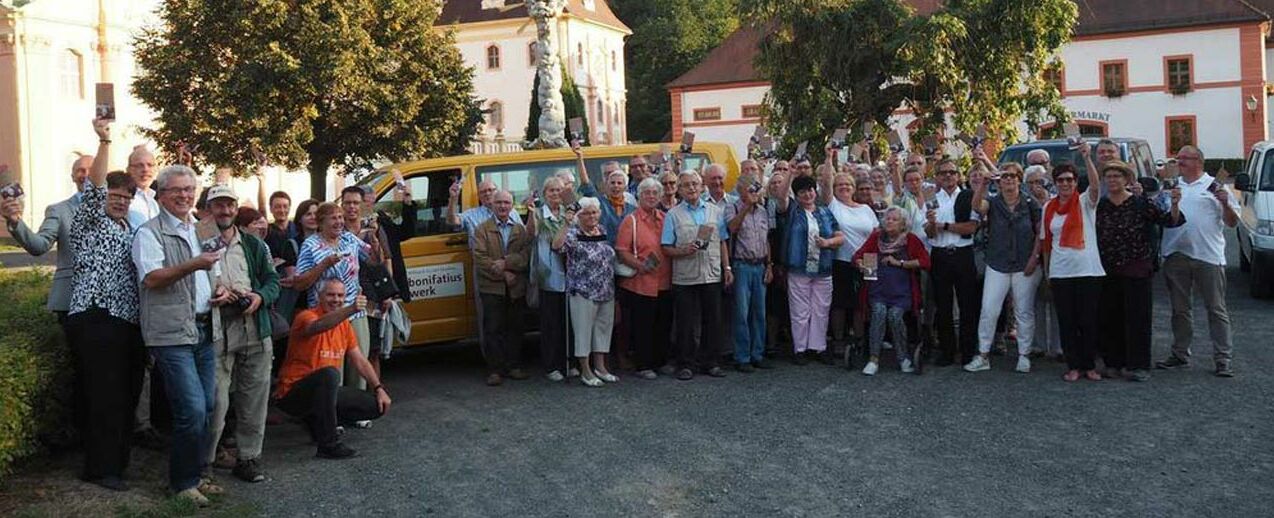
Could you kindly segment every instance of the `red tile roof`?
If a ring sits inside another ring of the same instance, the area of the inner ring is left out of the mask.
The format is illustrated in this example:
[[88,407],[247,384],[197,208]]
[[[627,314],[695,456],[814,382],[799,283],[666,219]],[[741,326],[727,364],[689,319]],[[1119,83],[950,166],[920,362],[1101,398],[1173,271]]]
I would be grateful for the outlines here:
[[[503,7],[488,9],[482,9],[482,0],[445,0],[436,24],[441,25],[473,23],[500,20],[529,18],[524,0],[503,0]],[[605,0],[594,0],[595,9],[589,10],[584,5],[584,0],[568,0],[565,12],[571,15],[613,27],[631,34],[631,30],[614,13]]]
[[[1080,8],[1074,33],[1081,36],[1226,23],[1268,21],[1274,10],[1274,0],[1074,0]],[[698,65],[665,86],[669,88],[764,80],[752,65],[760,42],[769,30],[767,26],[743,26],[729,36]],[[941,7],[943,0],[906,0],[921,15],[932,13]]]

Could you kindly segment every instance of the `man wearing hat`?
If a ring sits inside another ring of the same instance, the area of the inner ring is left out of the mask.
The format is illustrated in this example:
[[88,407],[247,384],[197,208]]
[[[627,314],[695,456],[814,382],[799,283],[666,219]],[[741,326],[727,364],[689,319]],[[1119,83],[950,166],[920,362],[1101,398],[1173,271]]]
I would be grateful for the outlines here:
[[216,446],[224,428],[231,386],[233,387],[236,425],[234,429],[238,452],[233,474],[246,482],[261,482],[266,478],[259,465],[269,396],[272,353],[270,316],[268,310],[279,294],[279,281],[272,264],[268,246],[257,236],[239,231],[234,222],[238,209],[237,197],[229,185],[214,185],[208,189],[207,202],[209,217],[198,224],[197,232],[202,242],[212,241],[223,247],[223,258],[214,270],[213,282],[215,291],[225,294],[228,302],[213,311],[220,311],[222,340],[213,343],[216,359],[216,401],[211,420],[206,460],[212,464],[216,459]]

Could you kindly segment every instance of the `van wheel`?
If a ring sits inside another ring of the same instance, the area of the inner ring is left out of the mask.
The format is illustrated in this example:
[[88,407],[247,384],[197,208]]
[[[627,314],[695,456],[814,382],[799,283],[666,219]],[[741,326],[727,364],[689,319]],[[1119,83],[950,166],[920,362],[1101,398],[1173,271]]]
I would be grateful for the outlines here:
[[1243,252],[1240,245],[1239,254],[1239,267],[1240,271],[1246,273],[1251,271],[1251,262]]
[[1253,298],[1264,299],[1274,296],[1274,284],[1270,278],[1268,272],[1258,267],[1252,267],[1250,274],[1250,293]]

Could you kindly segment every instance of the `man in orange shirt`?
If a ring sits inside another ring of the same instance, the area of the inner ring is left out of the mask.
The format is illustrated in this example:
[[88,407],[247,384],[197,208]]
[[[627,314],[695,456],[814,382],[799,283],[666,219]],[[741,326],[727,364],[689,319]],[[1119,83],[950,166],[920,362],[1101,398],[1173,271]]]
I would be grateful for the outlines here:
[[[353,456],[356,452],[341,443],[337,433],[337,423],[378,419],[388,411],[391,401],[386,389],[359,348],[353,329],[347,318],[365,309],[366,299],[360,295],[352,305],[344,306],[345,286],[339,279],[326,279],[320,291],[319,307],[303,311],[295,317],[290,333],[291,343],[279,375],[279,383],[275,396],[278,407],[292,416],[303,419],[318,446],[317,457],[341,459]],[[367,391],[341,386],[344,360],[350,361],[371,389]]]

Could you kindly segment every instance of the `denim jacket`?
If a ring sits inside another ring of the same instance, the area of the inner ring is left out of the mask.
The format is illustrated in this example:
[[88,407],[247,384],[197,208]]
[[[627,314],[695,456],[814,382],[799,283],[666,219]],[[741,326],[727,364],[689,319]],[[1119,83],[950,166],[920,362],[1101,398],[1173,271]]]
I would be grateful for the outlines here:
[[[782,247],[782,263],[794,274],[810,275],[805,271],[808,248],[807,238],[808,234],[807,220],[799,203],[790,200],[786,220],[787,226]],[[819,235],[825,239],[830,239],[834,233],[839,231],[839,226],[828,207],[818,205],[813,213],[819,227]],[[817,276],[830,276],[835,255],[835,249],[823,248],[819,250],[818,271]]]

